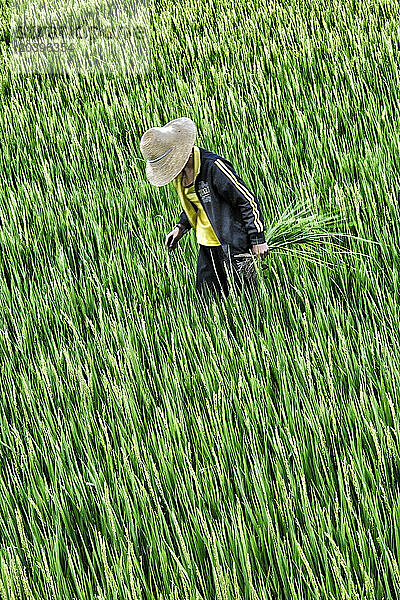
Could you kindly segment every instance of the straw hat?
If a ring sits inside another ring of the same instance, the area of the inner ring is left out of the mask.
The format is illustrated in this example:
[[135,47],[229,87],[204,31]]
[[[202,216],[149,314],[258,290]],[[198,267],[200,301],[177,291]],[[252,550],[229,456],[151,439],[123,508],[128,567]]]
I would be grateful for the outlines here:
[[181,172],[188,160],[193,147],[196,135],[196,126],[190,118],[182,117],[171,121],[162,127],[154,127],[146,131],[141,138],[140,149],[147,161],[146,166],[146,174],[149,181],[155,186],[160,187],[169,183]]

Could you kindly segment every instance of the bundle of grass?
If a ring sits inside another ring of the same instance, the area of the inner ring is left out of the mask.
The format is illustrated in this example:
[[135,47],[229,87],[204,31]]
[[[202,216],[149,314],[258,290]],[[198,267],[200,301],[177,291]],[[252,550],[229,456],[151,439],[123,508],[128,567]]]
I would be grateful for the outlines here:
[[[369,257],[348,247],[341,243],[344,238],[364,242],[377,244],[377,242],[349,234],[341,233],[335,230],[344,221],[339,215],[322,216],[310,213],[308,207],[298,204],[292,204],[276,219],[270,225],[265,231],[265,240],[268,246],[269,253],[292,254],[319,265],[323,265],[330,268],[335,264],[327,259],[328,255],[337,262],[345,254]],[[246,277],[250,277],[252,272],[254,272],[253,265],[255,258],[253,252],[234,255],[239,259],[243,259],[240,264],[240,271]],[[262,268],[266,269],[267,265],[261,264]]]

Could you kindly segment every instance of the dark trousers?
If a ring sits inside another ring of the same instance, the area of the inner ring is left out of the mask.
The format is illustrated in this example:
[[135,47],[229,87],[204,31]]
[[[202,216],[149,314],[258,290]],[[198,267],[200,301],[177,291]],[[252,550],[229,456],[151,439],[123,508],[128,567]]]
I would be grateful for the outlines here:
[[[235,258],[235,254],[231,249],[227,255],[220,246],[206,246],[200,245],[197,265],[196,286],[196,291],[199,296],[207,297],[211,296],[215,297],[228,296],[229,292],[229,284],[228,277],[230,276],[232,280],[232,285],[235,291],[245,290],[245,296],[248,296],[257,289],[256,271],[251,259],[239,259]],[[242,253],[237,250],[237,254]]]

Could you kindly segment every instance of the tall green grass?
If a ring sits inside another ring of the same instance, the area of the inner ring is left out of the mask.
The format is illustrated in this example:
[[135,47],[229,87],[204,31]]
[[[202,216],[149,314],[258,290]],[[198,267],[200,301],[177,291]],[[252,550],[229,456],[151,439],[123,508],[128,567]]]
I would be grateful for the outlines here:
[[[156,3],[151,12],[152,59],[149,73],[114,77],[73,75],[15,76],[2,64],[0,122],[0,365],[0,468],[2,499],[0,506],[0,600],[34,599],[281,600],[384,600],[399,598],[400,507],[399,402],[399,203],[399,13],[397,2],[295,2],[215,3],[202,0],[177,6],[169,1]],[[226,156],[260,199],[267,228],[293,201],[321,215],[341,215],[342,233],[377,242],[361,247],[345,236],[340,243],[351,252],[331,269],[293,253],[269,255],[259,297],[248,303],[236,296],[203,306],[194,294],[197,247],[193,233],[184,236],[176,253],[168,254],[163,243],[180,210],[173,186],[154,188],[146,180],[138,142],[145,129],[180,116],[191,116],[198,126],[197,144]]]

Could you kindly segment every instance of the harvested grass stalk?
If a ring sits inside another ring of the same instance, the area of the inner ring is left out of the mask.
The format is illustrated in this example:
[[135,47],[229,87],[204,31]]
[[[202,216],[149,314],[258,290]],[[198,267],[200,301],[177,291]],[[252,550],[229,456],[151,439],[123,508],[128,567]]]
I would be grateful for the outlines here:
[[[326,259],[326,255],[346,255],[369,257],[365,254],[346,248],[337,242],[342,238],[363,242],[378,244],[378,242],[335,231],[331,228],[342,223],[342,219],[339,215],[322,216],[310,213],[307,207],[299,204],[292,204],[265,230],[265,238],[269,252],[288,253],[299,256],[306,260],[329,267],[334,265]],[[243,259],[240,264],[240,271],[244,274],[253,272],[255,256],[250,252],[235,255],[235,259]],[[263,269],[267,269],[267,265],[261,265]]]

